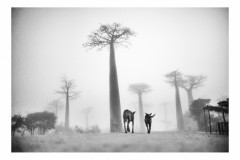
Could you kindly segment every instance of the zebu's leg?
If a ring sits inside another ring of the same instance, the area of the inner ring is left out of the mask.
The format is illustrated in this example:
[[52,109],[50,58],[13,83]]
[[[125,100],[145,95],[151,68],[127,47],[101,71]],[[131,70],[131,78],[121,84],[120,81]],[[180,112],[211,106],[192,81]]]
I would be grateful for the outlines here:
[[151,122],[149,125],[149,129],[148,133],[150,134],[151,130]]
[[148,125],[145,121],[145,124],[148,132]]
[[129,124],[130,122],[128,119],[127,126],[127,131],[130,132]]
[[132,121],[132,133],[134,133],[134,121]]
[[126,122],[124,118],[123,122],[125,133],[127,133],[126,126],[125,127],[125,122]]

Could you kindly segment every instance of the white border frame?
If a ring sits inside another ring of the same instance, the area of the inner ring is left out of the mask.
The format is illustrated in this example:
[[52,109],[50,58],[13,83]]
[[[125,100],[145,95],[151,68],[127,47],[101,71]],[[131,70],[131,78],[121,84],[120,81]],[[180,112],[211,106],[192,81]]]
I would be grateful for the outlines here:
[[[140,160],[145,159],[178,159],[191,160],[199,159],[203,160],[214,159],[222,160],[231,159],[238,159],[238,155],[239,131],[237,122],[239,121],[240,105],[237,104],[238,96],[236,93],[239,88],[239,84],[240,80],[238,74],[239,63],[238,61],[239,53],[239,31],[240,27],[238,23],[239,19],[238,15],[240,15],[237,0],[161,0],[103,0],[85,0],[81,1],[73,0],[5,0],[3,3],[1,0],[0,9],[1,31],[0,35],[1,40],[0,63],[1,74],[0,83],[3,89],[0,93],[1,101],[4,100],[0,104],[2,113],[0,117],[1,119],[1,146],[0,144],[1,159],[22,159],[26,160],[61,159],[65,160],[70,158],[87,159],[112,159],[116,160],[131,159],[136,159]],[[230,118],[229,153],[172,153],[174,152],[166,153],[91,153],[40,153],[42,154],[34,153],[11,153],[11,141],[10,125],[11,105],[11,7],[229,7],[229,72],[230,82],[229,80],[230,100]]]

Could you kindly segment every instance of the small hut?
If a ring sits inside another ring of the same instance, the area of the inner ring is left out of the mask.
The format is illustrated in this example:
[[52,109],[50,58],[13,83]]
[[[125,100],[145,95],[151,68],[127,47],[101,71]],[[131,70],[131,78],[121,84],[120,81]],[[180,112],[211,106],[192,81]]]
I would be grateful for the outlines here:
[[[228,126],[229,123],[226,121],[225,114],[228,114],[229,112],[229,99],[225,100],[227,101],[222,101],[218,102],[218,106],[212,106],[208,105],[204,107],[203,108],[205,122],[206,128],[207,128],[205,112],[207,109],[208,114],[209,124],[209,129],[210,133],[212,133],[211,122],[211,120],[210,111],[219,112],[217,113],[222,113],[223,121],[221,122],[216,123],[219,134],[228,134],[229,131],[228,130],[229,127]],[[207,129],[206,130],[207,132]]]

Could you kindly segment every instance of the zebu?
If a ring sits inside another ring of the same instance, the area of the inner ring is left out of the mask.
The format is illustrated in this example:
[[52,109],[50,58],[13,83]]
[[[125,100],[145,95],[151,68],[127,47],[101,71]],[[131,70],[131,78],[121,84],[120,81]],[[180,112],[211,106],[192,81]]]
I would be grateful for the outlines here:
[[147,129],[147,130],[150,135],[151,129],[152,118],[156,115],[154,114],[153,116],[151,115],[152,113],[149,114],[145,113],[146,114],[145,117],[145,122]]
[[[134,133],[134,116],[135,112],[136,111],[132,112],[129,110],[124,110],[123,115],[123,121],[124,125],[125,133],[130,132],[129,124],[132,120],[132,133]],[[127,121],[127,130],[125,124]]]

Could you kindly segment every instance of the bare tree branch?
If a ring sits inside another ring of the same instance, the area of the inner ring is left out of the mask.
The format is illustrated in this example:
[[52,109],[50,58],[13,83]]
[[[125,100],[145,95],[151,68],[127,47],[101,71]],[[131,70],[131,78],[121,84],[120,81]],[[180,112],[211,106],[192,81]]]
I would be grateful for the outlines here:
[[195,89],[200,87],[204,85],[203,84],[207,78],[206,76],[201,75],[195,76],[191,75],[187,75],[179,81],[181,83],[179,83],[180,85],[179,86],[187,90]]
[[64,91],[59,91],[55,90],[55,93],[58,94],[66,94],[66,92]]
[[173,71],[164,75],[167,79],[165,82],[169,83],[171,86],[175,86],[175,83],[179,83],[180,80],[182,80],[182,73],[177,70]]
[[67,75],[63,75],[61,78],[61,85],[60,89],[62,90],[55,90],[56,95],[57,94],[61,94],[65,96],[65,97],[67,96],[72,99],[78,98],[80,93],[79,91],[74,91],[74,90],[76,86],[74,80],[68,80],[66,76]]
[[135,84],[131,84],[129,87],[129,91],[133,92],[134,93],[140,94],[144,94],[149,92],[153,90],[151,88],[148,84],[142,83],[137,83]]
[[81,96],[80,95],[81,92],[72,92],[71,96],[69,93],[69,98],[71,98],[71,100],[75,99]]
[[118,45],[120,45],[126,47],[130,44],[128,41],[130,37],[131,36],[135,36],[135,32],[134,32],[129,28],[123,27],[118,23],[114,23],[111,25],[107,24],[107,25],[100,24],[100,28],[97,30],[91,33],[88,37],[88,42],[83,44],[83,46],[89,49],[91,49],[96,47],[100,48],[97,50],[100,50],[108,46],[112,43]]

